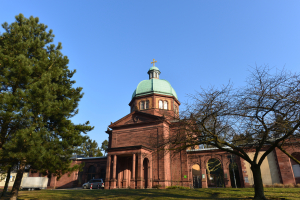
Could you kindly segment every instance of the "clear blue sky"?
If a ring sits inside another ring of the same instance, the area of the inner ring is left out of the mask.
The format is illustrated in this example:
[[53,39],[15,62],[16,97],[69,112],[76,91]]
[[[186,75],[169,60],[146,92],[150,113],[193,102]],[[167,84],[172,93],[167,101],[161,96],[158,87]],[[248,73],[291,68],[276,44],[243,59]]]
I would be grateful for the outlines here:
[[[188,100],[187,95],[193,93],[201,87],[206,88],[212,85],[218,86],[226,83],[230,80],[237,86],[244,84],[250,66],[267,64],[272,67],[283,68],[296,72],[300,72],[300,1],[287,0],[277,1],[260,1],[191,0],[187,1],[165,0],[132,1],[126,0],[102,1],[98,0],[80,1],[76,0],[68,1],[57,0],[49,1],[27,1],[1,0],[0,9],[0,23],[6,22],[11,23],[15,21],[15,15],[22,13],[27,17],[32,16],[39,17],[41,23],[45,24],[54,31],[55,36],[54,43],[62,42],[63,52],[70,59],[69,68],[78,70],[75,76],[76,86],[82,87],[85,94],[79,105],[79,114],[73,118],[73,123],[82,123],[88,120],[95,128],[88,135],[100,145],[107,137],[105,131],[108,125],[128,114],[130,110],[128,105],[132,94],[139,82],[148,78],[147,71],[151,67],[150,63],[154,57],[157,61],[156,65],[161,71],[160,78],[168,80],[176,91],[179,99],[183,105]],[[1,27],[0,32],[4,31]]]

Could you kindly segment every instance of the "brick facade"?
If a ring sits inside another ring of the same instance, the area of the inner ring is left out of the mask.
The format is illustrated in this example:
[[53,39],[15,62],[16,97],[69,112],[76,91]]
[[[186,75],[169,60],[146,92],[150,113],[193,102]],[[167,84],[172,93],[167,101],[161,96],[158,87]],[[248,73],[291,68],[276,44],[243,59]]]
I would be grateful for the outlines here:
[[[171,128],[172,120],[177,114],[180,103],[174,96],[165,95],[153,93],[133,98],[129,104],[131,108],[131,113],[111,124],[106,132],[109,138],[108,153],[106,157],[92,158],[80,158],[74,159],[73,164],[85,164],[82,172],[77,171],[64,175],[58,180],[54,177],[49,178],[48,188],[62,188],[79,187],[90,179],[95,178],[101,178],[105,180],[105,189],[126,188],[151,188],[159,184],[163,188],[174,185],[190,187],[195,186],[195,179],[197,182],[197,187],[207,188],[213,185],[213,175],[208,173],[207,164],[210,159],[216,159],[221,165],[223,172],[223,178],[224,187],[231,187],[233,182],[233,174],[236,178],[236,181],[240,187],[250,187],[248,179],[249,173],[246,168],[245,161],[240,158],[233,158],[238,167],[236,171],[231,172],[229,167],[231,155],[225,152],[214,149],[207,149],[185,150],[178,152],[163,150],[157,151],[156,148],[161,141],[170,137],[173,133]],[[284,154],[280,150],[276,149],[274,153],[280,175],[281,183],[286,184],[294,184],[300,182],[300,177],[294,177],[293,167],[294,163]],[[157,103],[161,100],[168,103],[167,109],[160,109]],[[147,109],[141,111],[140,106],[142,101],[148,101],[150,105]],[[287,148],[288,153],[296,153],[295,155],[300,155],[300,148],[295,149]],[[193,169],[199,169],[197,176],[193,173]],[[30,173],[30,176],[41,176],[37,173]]]

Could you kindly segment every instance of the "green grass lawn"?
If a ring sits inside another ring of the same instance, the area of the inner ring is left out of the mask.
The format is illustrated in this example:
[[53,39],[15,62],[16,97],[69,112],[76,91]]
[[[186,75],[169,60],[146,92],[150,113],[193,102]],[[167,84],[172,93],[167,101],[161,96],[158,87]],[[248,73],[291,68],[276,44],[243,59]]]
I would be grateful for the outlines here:
[[[75,200],[92,199],[101,199],[128,200],[134,199],[138,200],[145,199],[190,199],[251,199],[254,195],[254,188],[218,188],[214,189],[210,188],[208,189],[153,189],[135,190],[127,189],[105,190],[46,190],[24,191],[19,192],[19,199],[25,200],[30,199],[60,200],[77,199]],[[267,198],[272,199],[286,199],[293,200],[300,199],[300,188],[265,188],[265,194]]]

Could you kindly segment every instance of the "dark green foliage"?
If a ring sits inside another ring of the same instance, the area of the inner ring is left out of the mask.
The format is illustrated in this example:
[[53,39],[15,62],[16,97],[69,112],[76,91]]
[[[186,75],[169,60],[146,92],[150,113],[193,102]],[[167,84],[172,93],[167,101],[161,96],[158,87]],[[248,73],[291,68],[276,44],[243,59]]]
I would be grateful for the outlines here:
[[54,36],[51,29],[47,31],[47,26],[40,23],[38,18],[31,17],[28,19],[21,14],[16,17],[16,22],[9,25],[5,23],[1,26],[6,30],[0,37],[0,158],[1,162],[17,161],[19,163],[25,163],[33,169],[38,170],[44,174],[51,173],[59,177],[65,173],[76,169],[80,166],[70,166],[71,163],[70,158],[76,147],[81,145],[85,141],[87,137],[82,135],[93,129],[88,122],[81,124],[73,124],[70,118],[78,113],[77,107],[79,102],[83,95],[82,88],[73,88],[74,80],[71,80],[75,72],[68,69],[69,59],[60,52],[62,48],[61,42],[56,46],[52,44]]
[[98,157],[103,156],[103,155],[100,148],[98,146],[97,142],[94,140],[89,139],[87,140],[83,143],[79,149],[79,152],[80,154],[85,156],[86,157]]
[[165,188],[167,189],[191,189],[188,187],[181,186],[175,185],[173,186],[169,186]]
[[155,185],[154,185],[151,187],[155,189],[159,189],[163,186],[159,184]]
[[108,141],[106,140],[105,139],[102,143],[101,147],[102,151],[106,152],[105,153],[106,155],[108,148]]

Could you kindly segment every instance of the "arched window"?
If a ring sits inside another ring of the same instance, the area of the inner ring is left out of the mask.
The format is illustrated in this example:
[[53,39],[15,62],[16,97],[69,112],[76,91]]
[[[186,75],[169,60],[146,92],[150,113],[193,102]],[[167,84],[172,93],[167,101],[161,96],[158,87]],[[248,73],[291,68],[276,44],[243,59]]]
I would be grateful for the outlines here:
[[164,101],[164,109],[167,110],[168,110],[168,102],[166,101]]
[[145,109],[144,105],[144,101],[141,101],[140,104],[140,110],[144,110]]
[[159,109],[163,109],[163,101],[160,100],[159,103]]
[[157,71],[156,78],[159,78],[159,73]]
[[149,100],[146,100],[145,103],[145,109],[149,109]]
[[153,72],[153,78],[156,78],[156,74],[157,73]]
[[152,77],[152,73],[150,73],[150,80]]

